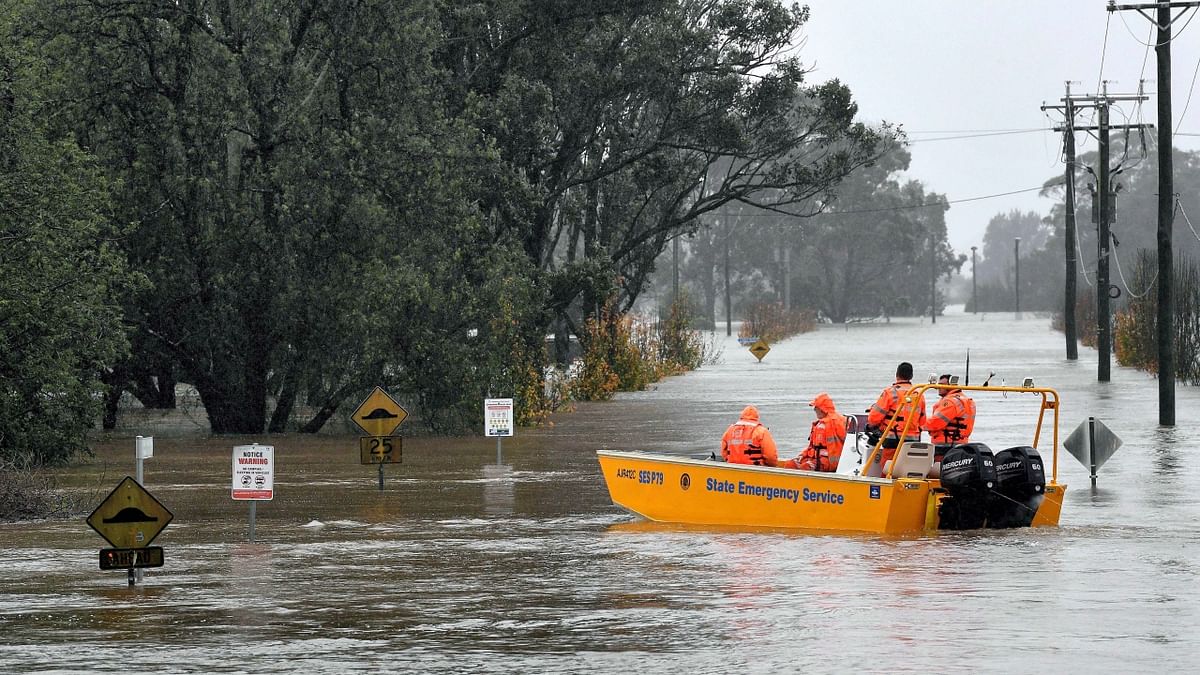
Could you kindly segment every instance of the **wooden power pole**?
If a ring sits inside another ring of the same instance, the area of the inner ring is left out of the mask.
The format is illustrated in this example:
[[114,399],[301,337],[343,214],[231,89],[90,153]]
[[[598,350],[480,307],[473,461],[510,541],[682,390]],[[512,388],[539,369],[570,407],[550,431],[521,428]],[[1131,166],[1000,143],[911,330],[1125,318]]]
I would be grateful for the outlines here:
[[[1173,427],[1175,423],[1175,370],[1173,304],[1173,246],[1172,241],[1174,206],[1171,89],[1171,29],[1174,22],[1183,16],[1187,9],[1200,6],[1200,2],[1192,1],[1159,2],[1128,5],[1118,5],[1111,0],[1107,8],[1109,12],[1132,10],[1151,21],[1157,28],[1156,52],[1158,92],[1158,167],[1159,171],[1157,239],[1157,333],[1159,396],[1159,424]],[[1179,13],[1172,17],[1173,9],[1180,9]],[[1155,10],[1154,17],[1147,12],[1151,9]]]
[[[1114,194],[1111,178],[1109,132],[1113,129],[1140,129],[1147,125],[1110,125],[1109,120],[1109,108],[1113,102],[1127,100],[1142,101],[1148,98],[1140,92],[1136,94],[1108,94],[1106,81],[1100,95],[1072,95],[1068,92],[1064,99],[1065,106],[1042,106],[1043,110],[1049,109],[1062,110],[1067,116],[1066,124],[1055,129],[1066,134],[1068,168],[1066,174],[1067,202],[1066,250],[1068,294],[1064,301],[1065,318],[1071,322],[1074,317],[1074,301],[1073,296],[1075,275],[1074,240],[1074,144],[1073,135],[1075,131],[1096,131],[1099,144],[1099,173],[1096,193],[1098,218],[1096,307],[1098,363],[1096,380],[1104,382],[1111,380],[1112,325],[1111,318],[1110,246],[1111,242],[1110,227]],[[1094,126],[1075,126],[1073,120],[1076,110],[1087,107],[1097,108],[1099,124]],[[1070,359],[1076,343],[1068,334],[1067,351]]]
[[1077,290],[1076,251],[1077,238],[1075,216],[1076,211],[1075,200],[1075,152],[1074,121],[1075,109],[1070,96],[1070,81],[1067,80],[1064,99],[1066,124],[1064,129],[1065,171],[1065,225],[1064,232],[1065,260],[1064,317],[1066,344],[1066,358],[1073,361],[1078,359],[1078,337],[1076,321]]

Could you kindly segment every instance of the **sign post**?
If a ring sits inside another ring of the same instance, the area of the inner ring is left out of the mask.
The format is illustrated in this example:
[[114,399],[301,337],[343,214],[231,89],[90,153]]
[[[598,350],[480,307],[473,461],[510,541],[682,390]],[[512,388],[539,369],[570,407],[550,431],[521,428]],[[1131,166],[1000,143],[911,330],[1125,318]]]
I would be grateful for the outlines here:
[[392,435],[408,415],[407,411],[380,387],[376,387],[351,415],[351,419],[369,436],[360,438],[360,463],[365,464],[378,464],[378,487],[381,492],[384,486],[384,464],[402,462],[402,448],[401,439]]
[[510,437],[514,435],[515,420],[513,398],[489,398],[484,401],[485,437],[497,437],[497,465],[502,464],[502,438],[506,436]]
[[250,501],[248,541],[254,542],[256,519],[256,506],[258,501],[269,501],[273,499],[274,447],[256,444],[235,446],[232,455],[232,473],[231,496],[233,500]]
[[1097,487],[1097,471],[1117,449],[1122,445],[1123,441],[1096,417],[1089,417],[1086,422],[1080,424],[1062,444],[1080,463],[1089,468],[1092,489]]
[[[144,482],[143,461],[153,456],[153,437],[144,437],[139,435],[135,439],[135,479],[137,483],[144,486]],[[143,571],[138,567],[135,572],[135,582],[141,582],[143,579]]]
[[100,550],[99,566],[101,570],[116,569],[127,569],[129,586],[136,584],[135,570],[146,567],[158,567],[163,565],[163,552],[161,547],[148,546],[173,519],[173,514],[132,477],[126,476],[89,516],[85,522],[115,548]]
[[136,468],[135,479],[139,484],[143,484],[143,460],[153,457],[153,437],[144,437],[139,435],[135,439],[135,458]]

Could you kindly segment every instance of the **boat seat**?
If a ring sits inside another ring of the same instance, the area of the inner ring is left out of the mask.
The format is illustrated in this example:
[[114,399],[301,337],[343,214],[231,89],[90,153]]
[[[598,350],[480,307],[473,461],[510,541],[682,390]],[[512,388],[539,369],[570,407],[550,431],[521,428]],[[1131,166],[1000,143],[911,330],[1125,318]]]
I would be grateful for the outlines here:
[[885,464],[882,475],[887,476],[890,470],[893,478],[927,478],[932,467],[934,454],[934,444],[923,442],[907,442],[902,444],[894,458]]

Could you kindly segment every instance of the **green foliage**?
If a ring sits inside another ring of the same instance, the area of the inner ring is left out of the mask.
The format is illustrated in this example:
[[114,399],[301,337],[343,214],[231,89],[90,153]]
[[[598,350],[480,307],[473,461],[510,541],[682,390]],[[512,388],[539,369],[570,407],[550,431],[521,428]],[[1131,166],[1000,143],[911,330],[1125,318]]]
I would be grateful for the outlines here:
[[[1119,364],[1154,373],[1159,373],[1157,346],[1157,257],[1153,252],[1144,250],[1139,252],[1131,281],[1144,290],[1144,294],[1130,298],[1125,308],[1115,313],[1114,338],[1114,352]],[[1176,362],[1176,378],[1194,385],[1200,383],[1200,268],[1185,257],[1176,260],[1173,283],[1175,306],[1173,314],[1173,344]]]
[[[708,249],[708,262],[703,273],[711,276],[716,261],[712,251],[719,238],[731,237],[732,245],[733,288],[740,288],[742,298],[772,296],[781,304],[786,298],[785,288],[790,282],[793,307],[805,307],[836,323],[886,315],[927,313],[931,299],[931,280],[952,275],[962,264],[966,257],[951,250],[947,240],[944,198],[914,180],[902,181],[902,172],[908,167],[910,155],[902,146],[903,136],[885,127],[884,152],[873,164],[856,168],[827,195],[820,212],[801,220],[766,210],[750,208],[725,208]],[[910,208],[914,204],[929,204],[923,208]],[[791,265],[784,265],[785,254]]]
[[787,310],[777,303],[753,303],[744,309],[744,319],[739,332],[739,337],[758,337],[769,343],[775,343],[795,335],[815,330],[815,317],[811,311],[803,310]]
[[657,328],[659,347],[659,356],[658,361],[660,374],[675,374],[699,368],[707,359],[709,348],[701,333],[693,328],[696,322],[697,314],[687,295],[682,293],[670,306],[666,318],[659,321]]
[[[45,101],[37,86],[44,74],[41,64],[22,55],[23,43],[0,38],[0,205],[0,366],[0,463],[12,463],[18,467],[65,462],[86,449],[86,434],[97,417],[102,393],[101,372],[121,355],[126,345],[117,298],[126,270],[112,245],[121,235],[109,220],[105,181],[94,162],[71,141],[54,138],[39,121]],[[12,35],[0,16],[0,35]]]
[[618,391],[638,391],[666,376],[678,374],[697,368],[711,358],[711,347],[705,342],[701,333],[691,327],[693,319],[684,296],[670,306],[666,319],[653,324],[637,320],[630,315],[615,311],[611,302],[596,316],[588,319],[581,339],[585,345],[580,370],[570,385],[571,396],[577,400],[608,400]]
[[[696,229],[698,217],[731,202],[790,207],[825,194],[841,177],[875,157],[876,133],[853,121],[857,111],[847,89],[836,82],[810,87],[789,47],[808,17],[805,10],[778,0],[653,0],[631,3],[498,0],[490,3],[394,2],[145,1],[117,3],[29,0],[18,5],[24,51],[46,65],[47,96],[57,101],[50,138],[73,138],[99,168],[116,222],[136,223],[140,236],[117,240],[113,247],[151,282],[122,298],[137,352],[107,371],[109,382],[157,401],[177,381],[197,389],[215,433],[317,431],[363,391],[382,383],[414,405],[414,418],[436,431],[460,430],[478,421],[482,396],[513,394],[521,421],[536,421],[550,407],[543,386],[543,340],[552,319],[578,325],[615,290],[625,312],[643,291],[656,257],[671,238]],[[617,345],[638,339],[631,328],[605,352],[622,388],[638,388],[656,373]],[[695,359],[673,336],[666,361]],[[699,179],[720,176],[697,194]]]

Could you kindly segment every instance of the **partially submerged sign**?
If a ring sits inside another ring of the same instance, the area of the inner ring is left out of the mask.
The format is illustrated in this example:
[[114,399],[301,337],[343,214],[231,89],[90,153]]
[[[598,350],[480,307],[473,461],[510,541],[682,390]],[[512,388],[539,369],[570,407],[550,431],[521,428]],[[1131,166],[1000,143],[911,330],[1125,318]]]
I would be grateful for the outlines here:
[[131,549],[115,548],[101,549],[99,553],[99,569],[103,570],[126,569],[134,569],[160,567],[164,566],[164,551],[162,547],[148,547]]
[[131,477],[126,476],[92,513],[86,522],[112,546],[118,549],[141,549],[147,547],[173,519],[172,513]]
[[273,446],[253,444],[233,447],[232,460],[232,476],[231,495],[233,500],[264,500],[268,501],[273,499]]
[[1123,444],[1122,440],[1097,418],[1090,417],[1076,428],[1062,444],[1081,464],[1090,469],[1094,485],[1097,471],[1116,451]]
[[402,437],[360,437],[360,463],[364,465],[402,462]]
[[512,398],[489,398],[484,401],[485,437],[510,437],[514,435],[515,420],[514,415],[514,404]]
[[391,436],[407,416],[407,411],[380,387],[376,387],[352,414],[351,419],[369,436],[378,437]]
[[755,343],[750,346],[749,351],[761,362],[762,360],[771,349],[767,342],[760,338]]

